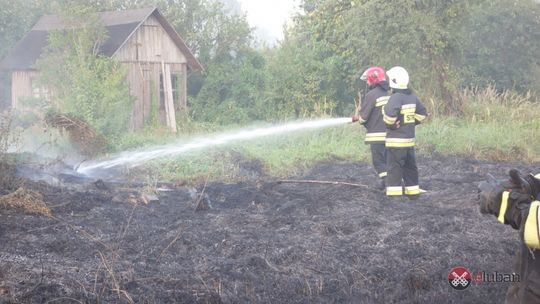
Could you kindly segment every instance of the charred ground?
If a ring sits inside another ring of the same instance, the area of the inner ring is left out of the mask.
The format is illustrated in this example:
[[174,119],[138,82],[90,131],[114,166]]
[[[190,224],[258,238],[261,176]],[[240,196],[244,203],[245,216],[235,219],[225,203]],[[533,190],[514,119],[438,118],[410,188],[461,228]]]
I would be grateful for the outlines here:
[[526,172],[540,169],[540,164],[526,167],[522,164],[481,162],[462,158],[433,157],[419,160],[422,187],[430,191],[417,201],[387,202],[377,188],[369,164],[348,163],[337,160],[320,164],[297,178],[352,182],[372,186],[372,190],[336,185],[280,183],[257,170],[261,168],[245,161],[249,181],[232,184],[212,183],[203,188],[212,205],[209,210],[197,211],[192,190],[180,187],[160,193],[159,201],[147,205],[130,203],[129,189],[119,185],[86,184],[73,187],[54,187],[38,183],[26,183],[27,187],[42,194],[45,202],[52,211],[53,217],[25,215],[7,210],[0,210],[0,303],[119,303],[475,303],[502,303],[508,284],[473,285],[463,292],[454,291],[448,283],[448,271],[455,266],[464,266],[473,271],[511,273],[514,255],[519,243],[517,233],[509,227],[498,224],[493,216],[480,216],[476,202],[476,186],[488,172],[501,179],[510,168],[516,167]]

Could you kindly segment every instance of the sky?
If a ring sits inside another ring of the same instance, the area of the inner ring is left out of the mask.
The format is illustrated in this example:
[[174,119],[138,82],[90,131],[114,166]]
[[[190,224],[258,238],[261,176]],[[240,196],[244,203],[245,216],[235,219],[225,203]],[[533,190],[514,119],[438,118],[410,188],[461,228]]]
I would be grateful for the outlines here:
[[243,11],[247,12],[247,18],[250,25],[259,29],[258,34],[268,36],[266,38],[282,40],[283,36],[283,25],[288,22],[298,7],[299,0],[237,0],[241,3]]

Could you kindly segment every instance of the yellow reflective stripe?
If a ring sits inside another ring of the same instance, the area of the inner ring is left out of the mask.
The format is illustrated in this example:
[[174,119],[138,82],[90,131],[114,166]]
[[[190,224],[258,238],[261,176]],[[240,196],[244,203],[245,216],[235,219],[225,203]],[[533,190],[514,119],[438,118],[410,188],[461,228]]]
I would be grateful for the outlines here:
[[385,109],[386,108],[382,107],[383,120],[386,124],[391,125],[392,125],[396,122],[397,118],[398,117],[393,117],[389,116],[385,113]]
[[538,174],[536,175],[535,176],[536,179],[540,179],[540,174]]
[[415,119],[420,122],[421,122],[426,119],[426,116],[425,115],[415,114]]
[[414,142],[415,140],[415,138],[387,138],[387,141],[390,142],[396,142],[403,143]]
[[524,228],[524,241],[527,246],[532,249],[540,249],[540,229],[539,225],[540,221],[540,211],[539,213],[540,205],[540,201],[535,201],[530,205],[528,216]]
[[385,146],[388,147],[411,147],[415,146],[415,139],[413,138],[388,138],[387,136]]
[[366,136],[365,141],[368,142],[384,142],[386,138],[386,132],[376,132],[372,133],[367,133]]
[[385,147],[396,148],[403,148],[414,147],[415,145],[415,143],[390,143],[386,142]]
[[396,122],[397,118],[398,117],[392,117],[385,114],[383,114],[383,119],[386,124],[392,125]]
[[380,174],[379,172],[379,177],[382,178],[387,176],[388,175],[387,172],[381,172]]
[[376,102],[375,106],[377,107],[381,107],[387,104],[388,101],[390,97],[388,96],[381,96],[383,97],[379,97],[376,101]]
[[368,133],[367,132],[366,137],[386,137],[386,132],[374,132],[370,133]]
[[503,224],[505,223],[505,214],[507,210],[508,206],[509,191],[504,191],[502,195],[501,203],[499,212],[498,221]]
[[416,186],[411,186],[405,187],[405,194],[408,195],[417,195],[421,193],[420,188],[418,185]]
[[387,187],[386,190],[386,195],[389,196],[399,196],[403,195],[403,188],[401,187]]
[[413,114],[417,111],[416,110],[415,108],[407,108],[403,109],[399,112],[404,115],[409,114]]

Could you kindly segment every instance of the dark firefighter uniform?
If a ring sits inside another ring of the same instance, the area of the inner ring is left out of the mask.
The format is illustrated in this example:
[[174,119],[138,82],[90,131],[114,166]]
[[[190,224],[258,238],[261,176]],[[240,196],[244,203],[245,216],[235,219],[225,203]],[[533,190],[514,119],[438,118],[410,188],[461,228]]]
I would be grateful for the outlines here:
[[536,183],[536,189],[533,195],[511,187],[484,183],[479,186],[480,190],[481,208],[482,213],[495,215],[500,223],[506,224],[519,231],[519,235],[521,240],[521,244],[517,253],[514,270],[519,276],[519,282],[514,282],[507,291],[505,304],[525,304],[540,303],[540,174],[532,178],[532,174],[529,179]]
[[387,154],[387,168],[388,174],[386,180],[386,192],[387,196],[399,196],[403,195],[402,179],[404,182],[405,190],[405,194],[409,196],[415,196],[420,194],[419,180],[415,154],[415,126],[425,120],[427,116],[426,108],[410,90],[406,89],[394,89],[393,93],[383,109],[383,118],[388,128],[385,143]]
[[383,120],[382,109],[387,103],[389,98],[388,94],[389,88],[387,81],[383,81],[376,84],[366,95],[362,104],[359,117],[359,121],[366,129],[365,143],[370,145],[373,165],[379,177],[384,180],[387,175],[386,164],[386,151],[385,147],[386,131],[386,126]]

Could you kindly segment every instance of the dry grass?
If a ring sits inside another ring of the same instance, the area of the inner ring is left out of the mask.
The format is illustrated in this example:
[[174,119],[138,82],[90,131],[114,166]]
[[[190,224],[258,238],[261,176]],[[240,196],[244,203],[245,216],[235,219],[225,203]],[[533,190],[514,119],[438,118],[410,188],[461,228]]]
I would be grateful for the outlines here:
[[499,91],[494,87],[491,86],[483,89],[473,89],[465,90],[460,93],[460,99],[462,99],[464,104],[466,117],[471,122],[498,122],[502,124],[507,123],[524,123],[536,120],[540,112],[537,98],[530,93],[520,94],[513,91]]
[[93,128],[86,122],[72,115],[56,113],[51,113],[46,116],[45,120],[48,125],[58,129],[67,131],[72,142],[81,154],[92,157],[96,156],[106,151],[106,142],[104,138],[95,132]]
[[102,264],[106,272],[110,278],[111,290],[116,293],[119,299],[122,300],[122,299],[131,304],[135,303],[129,293],[121,288],[121,285],[118,279],[114,267],[114,261],[108,261],[104,255],[100,251],[99,253]]
[[27,214],[42,215],[47,216],[51,216],[51,211],[46,205],[41,194],[37,192],[29,190],[23,187],[21,187],[14,192],[0,197],[0,208],[4,209],[20,211]]
[[0,160],[3,155],[7,150],[10,144],[12,118],[11,114],[8,112],[0,112]]

